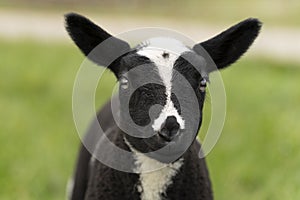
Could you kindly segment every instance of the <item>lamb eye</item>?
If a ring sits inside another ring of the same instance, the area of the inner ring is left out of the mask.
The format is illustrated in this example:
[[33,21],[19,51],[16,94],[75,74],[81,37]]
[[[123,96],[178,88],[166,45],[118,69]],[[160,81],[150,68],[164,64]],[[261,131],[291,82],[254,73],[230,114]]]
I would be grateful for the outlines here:
[[129,85],[129,82],[127,78],[125,77],[121,77],[120,81],[120,85],[122,89],[128,89]]
[[207,84],[207,80],[206,79],[202,79],[200,82],[199,88],[201,92],[205,92]]

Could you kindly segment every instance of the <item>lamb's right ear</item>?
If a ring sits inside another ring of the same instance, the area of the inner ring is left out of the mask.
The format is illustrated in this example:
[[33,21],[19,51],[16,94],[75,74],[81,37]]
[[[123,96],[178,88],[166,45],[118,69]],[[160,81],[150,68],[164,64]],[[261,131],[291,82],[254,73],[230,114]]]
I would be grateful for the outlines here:
[[[66,30],[67,30],[70,36],[75,43],[84,54],[91,60],[97,64],[107,67],[109,67],[117,76],[118,70],[115,65],[111,65],[112,61],[117,60],[115,59],[131,50],[128,43],[115,37],[114,37],[88,19],[78,14],[70,13],[65,15]],[[98,44],[103,43],[100,45]]]

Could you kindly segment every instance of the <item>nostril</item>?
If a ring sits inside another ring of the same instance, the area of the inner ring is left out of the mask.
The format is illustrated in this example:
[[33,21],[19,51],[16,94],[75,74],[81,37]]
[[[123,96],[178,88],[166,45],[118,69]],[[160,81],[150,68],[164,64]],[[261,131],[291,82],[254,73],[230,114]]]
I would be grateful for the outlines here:
[[172,136],[177,134],[178,130],[179,130],[179,126],[175,126],[177,127],[173,127],[170,131],[170,133]]

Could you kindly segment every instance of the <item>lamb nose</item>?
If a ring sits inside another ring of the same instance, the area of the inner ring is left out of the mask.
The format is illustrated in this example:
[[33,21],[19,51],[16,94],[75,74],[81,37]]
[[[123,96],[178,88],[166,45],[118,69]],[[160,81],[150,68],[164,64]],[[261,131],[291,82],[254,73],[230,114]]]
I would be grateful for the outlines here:
[[164,124],[163,124],[160,132],[159,133],[160,136],[164,139],[168,141],[170,141],[177,135],[179,128],[180,127],[178,122],[177,121],[175,116],[168,116],[166,120]]

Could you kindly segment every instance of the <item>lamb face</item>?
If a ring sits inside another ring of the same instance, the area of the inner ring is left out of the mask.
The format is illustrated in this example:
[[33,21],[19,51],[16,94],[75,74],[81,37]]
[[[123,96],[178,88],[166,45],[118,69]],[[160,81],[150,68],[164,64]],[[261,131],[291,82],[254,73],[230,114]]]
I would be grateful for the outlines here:
[[[131,125],[131,121],[139,126],[143,127],[147,126],[152,128],[136,130],[137,129],[131,129],[125,133],[125,137],[136,150],[146,153],[155,151],[169,145],[170,151],[165,153],[174,154],[175,148],[178,153],[183,154],[195,138],[201,123],[203,102],[204,102],[206,81],[207,77],[204,77],[205,71],[205,63],[201,58],[198,67],[199,71],[187,60],[188,55],[195,58],[199,57],[193,50],[185,46],[180,42],[176,40],[168,38],[153,38],[143,44],[138,46],[135,50],[122,58],[120,64],[120,74],[118,75],[120,83],[119,96],[121,104],[120,106],[123,126]],[[192,89],[191,93],[196,97],[196,106],[192,107],[188,110],[180,101],[188,102],[191,97],[185,92],[188,88]],[[194,129],[185,126],[190,123],[188,120],[193,116]],[[171,45],[176,53],[164,48],[164,44],[169,50]],[[181,135],[189,135],[189,141]],[[136,132],[134,135],[139,137],[132,137],[132,131]],[[188,81],[181,82],[182,78]],[[148,81],[144,84],[146,78]],[[129,111],[126,110],[129,105]],[[175,92],[180,90],[181,93]],[[127,126],[125,130],[129,130]]]

